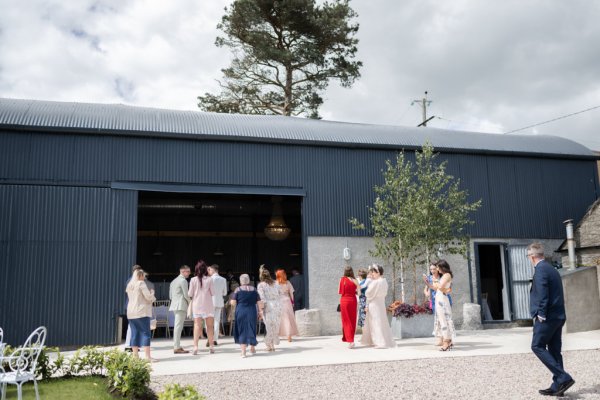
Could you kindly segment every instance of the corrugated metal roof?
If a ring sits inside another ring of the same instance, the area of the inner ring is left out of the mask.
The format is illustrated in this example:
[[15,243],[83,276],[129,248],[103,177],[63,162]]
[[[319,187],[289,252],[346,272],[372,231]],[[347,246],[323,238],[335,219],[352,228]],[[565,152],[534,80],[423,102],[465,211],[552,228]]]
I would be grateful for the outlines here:
[[0,98],[0,127],[22,129],[55,130],[105,134],[139,135],[155,137],[174,137],[207,140],[225,140],[304,144],[364,148],[420,148],[427,140],[439,151],[486,153],[490,152],[598,158],[591,150],[576,142],[560,137],[551,136],[511,135],[489,134],[428,128],[403,127],[337,122],[278,116],[265,116],[207,113],[198,111],[180,111],[112,104],[74,103]]

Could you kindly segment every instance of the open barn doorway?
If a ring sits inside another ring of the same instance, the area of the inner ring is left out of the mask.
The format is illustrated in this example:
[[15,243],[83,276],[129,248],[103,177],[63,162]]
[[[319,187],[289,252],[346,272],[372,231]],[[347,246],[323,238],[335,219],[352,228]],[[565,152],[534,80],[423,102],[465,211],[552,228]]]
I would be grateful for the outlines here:
[[[302,196],[290,196],[148,192],[140,191],[138,202],[137,261],[149,274],[149,280],[154,283],[157,300],[167,300],[169,296],[169,283],[178,275],[180,265],[191,266],[192,272],[197,261],[201,259],[210,264],[218,264],[221,275],[234,282],[243,272],[248,274],[257,285],[259,265],[264,264],[273,272],[275,268],[284,268],[289,276],[293,268],[303,272],[302,254],[301,207]],[[280,237],[270,238],[265,234],[265,228],[278,213],[291,232],[284,239]]]
[[499,321],[511,321],[509,301],[509,280],[504,251],[504,245],[492,243],[476,243],[477,259],[477,264],[480,288],[482,312],[484,322]]

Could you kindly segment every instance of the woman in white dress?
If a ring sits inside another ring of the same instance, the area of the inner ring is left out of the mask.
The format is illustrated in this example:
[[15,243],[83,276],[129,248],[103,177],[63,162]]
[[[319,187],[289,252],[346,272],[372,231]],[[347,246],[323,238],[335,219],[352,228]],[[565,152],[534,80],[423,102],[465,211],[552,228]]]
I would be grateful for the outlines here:
[[375,346],[375,348],[392,348],[396,346],[387,317],[385,303],[388,287],[386,279],[382,277],[383,273],[383,268],[376,264],[369,266],[369,276],[371,280],[365,293],[367,306],[365,308],[366,315],[365,322],[361,339],[361,344],[369,346]]
[[259,318],[264,320],[266,331],[264,341],[268,351],[275,351],[275,345],[279,345],[279,333],[281,317],[281,306],[279,285],[272,279],[268,270],[261,266],[259,272],[259,276],[260,282],[257,288],[261,301],[259,304]]
[[293,308],[294,296],[294,289],[290,282],[287,279],[287,275],[283,269],[278,269],[276,272],[276,279],[280,290],[281,314],[281,318],[279,334],[280,337],[287,337],[288,342],[292,342],[292,336],[298,335],[298,331]]
[[453,346],[453,341],[455,338],[455,330],[452,318],[452,311],[450,302],[448,295],[452,282],[453,275],[449,265],[446,260],[440,260],[435,264],[441,277],[437,283],[430,283],[424,278],[426,285],[431,289],[436,291],[435,298],[434,333],[435,337],[441,337],[443,340],[441,351],[449,351]]

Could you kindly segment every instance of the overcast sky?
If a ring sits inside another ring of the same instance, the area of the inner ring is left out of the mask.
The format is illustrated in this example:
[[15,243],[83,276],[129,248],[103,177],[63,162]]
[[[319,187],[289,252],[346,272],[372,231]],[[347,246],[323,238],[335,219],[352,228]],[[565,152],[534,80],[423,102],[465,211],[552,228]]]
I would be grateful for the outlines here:
[[[458,130],[502,133],[600,105],[600,1],[590,0],[451,0],[354,0],[350,3],[359,15],[359,59],[364,63],[361,79],[350,89],[340,88],[334,81],[330,84],[321,113],[326,120],[413,126],[421,122],[421,107],[410,104],[427,90],[432,101],[427,114],[437,116],[428,126]],[[227,48],[215,48],[216,26],[230,0],[110,0],[86,1],[0,0],[0,97],[125,104],[197,111],[196,97],[205,92],[216,92],[221,68],[228,66],[231,57]],[[600,107],[587,112],[519,132],[523,134],[546,134],[568,137],[600,152]]]

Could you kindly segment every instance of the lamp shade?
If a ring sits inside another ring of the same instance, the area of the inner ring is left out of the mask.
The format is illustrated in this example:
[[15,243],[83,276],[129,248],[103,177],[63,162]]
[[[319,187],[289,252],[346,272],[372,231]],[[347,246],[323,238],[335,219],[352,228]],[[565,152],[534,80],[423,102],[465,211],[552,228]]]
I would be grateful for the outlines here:
[[281,197],[277,196],[272,197],[273,207],[273,211],[272,216],[268,224],[264,229],[264,233],[270,240],[279,241],[284,240],[288,237],[292,230],[286,225],[282,215],[281,206]]

